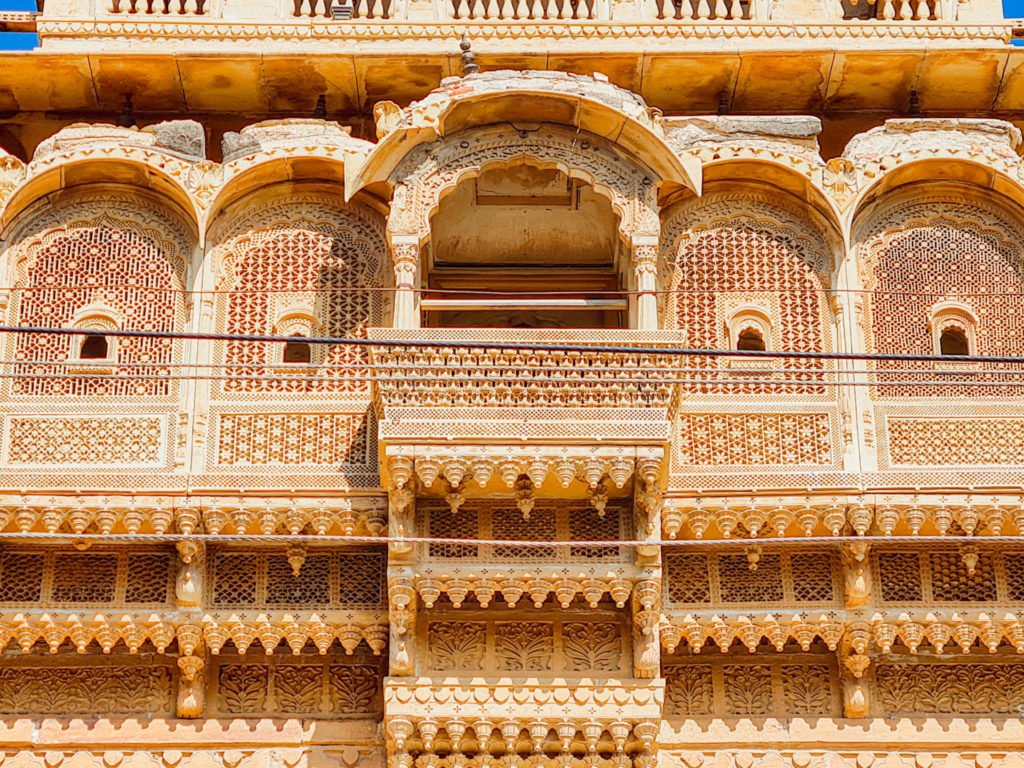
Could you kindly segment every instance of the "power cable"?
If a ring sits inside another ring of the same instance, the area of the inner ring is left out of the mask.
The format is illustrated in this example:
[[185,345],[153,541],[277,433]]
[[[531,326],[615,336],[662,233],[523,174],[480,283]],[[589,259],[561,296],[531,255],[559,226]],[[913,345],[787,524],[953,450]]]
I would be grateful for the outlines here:
[[[463,350],[497,350],[527,353],[548,352],[617,354],[641,356],[730,357],[761,359],[856,360],[929,362],[981,362],[1024,365],[1024,356],[941,355],[936,354],[857,353],[800,351],[703,349],[602,344],[587,345],[543,342],[409,339],[373,339],[353,337],[312,337],[300,337],[304,343],[364,347],[448,349]],[[76,336],[103,336],[123,338],[141,338],[286,343],[295,341],[297,337],[266,334],[244,334],[119,330],[96,330],[24,326],[0,326],[0,333]]]

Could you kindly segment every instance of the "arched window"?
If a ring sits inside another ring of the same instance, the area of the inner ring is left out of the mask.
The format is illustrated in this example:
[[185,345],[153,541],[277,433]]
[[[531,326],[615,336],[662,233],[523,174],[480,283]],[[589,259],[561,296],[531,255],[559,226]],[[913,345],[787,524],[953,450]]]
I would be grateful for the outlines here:
[[944,301],[933,306],[930,310],[929,325],[933,338],[933,353],[941,355],[957,356],[974,354],[976,348],[977,317],[972,308],[960,302]]
[[310,343],[302,339],[306,338],[301,335],[294,335],[290,341],[286,342],[282,357],[282,362],[286,364],[310,364],[312,359],[312,351]]
[[109,356],[109,345],[106,336],[95,334],[90,334],[82,340],[79,350],[79,359],[84,360],[107,360]]
[[939,342],[939,353],[942,355],[970,355],[970,348],[968,338],[964,330],[956,327],[948,327],[941,331]]
[[740,331],[736,340],[736,349],[742,351],[766,351],[766,345],[763,333],[758,328],[752,327],[746,327]]

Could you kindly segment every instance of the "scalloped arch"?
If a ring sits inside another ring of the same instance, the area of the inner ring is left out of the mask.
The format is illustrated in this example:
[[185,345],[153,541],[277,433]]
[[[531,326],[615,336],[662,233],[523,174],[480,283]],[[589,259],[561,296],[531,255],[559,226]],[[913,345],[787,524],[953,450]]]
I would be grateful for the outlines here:
[[398,167],[392,177],[396,183],[388,226],[391,233],[415,235],[424,241],[430,237],[430,220],[444,198],[462,182],[479,174],[488,168],[527,163],[543,168],[555,168],[571,177],[583,179],[609,200],[619,219],[619,230],[626,239],[635,234],[657,234],[659,230],[657,192],[651,171],[624,158],[608,143],[596,136],[566,135],[562,129],[542,129],[544,135],[523,135],[509,126],[468,131],[429,145],[422,145],[409,154]]

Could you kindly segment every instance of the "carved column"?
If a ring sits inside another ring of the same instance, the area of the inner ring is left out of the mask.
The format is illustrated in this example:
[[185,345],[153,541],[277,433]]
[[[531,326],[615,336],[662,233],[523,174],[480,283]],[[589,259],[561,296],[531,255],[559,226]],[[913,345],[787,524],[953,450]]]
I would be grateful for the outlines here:
[[631,256],[637,293],[636,298],[636,328],[640,330],[658,330],[657,299],[657,286],[656,281],[657,271],[658,237],[654,235],[633,235],[631,243]]
[[391,239],[391,246],[396,288],[394,303],[394,311],[393,328],[420,328],[420,320],[418,308],[418,298],[420,249],[419,238],[414,235],[394,235]]

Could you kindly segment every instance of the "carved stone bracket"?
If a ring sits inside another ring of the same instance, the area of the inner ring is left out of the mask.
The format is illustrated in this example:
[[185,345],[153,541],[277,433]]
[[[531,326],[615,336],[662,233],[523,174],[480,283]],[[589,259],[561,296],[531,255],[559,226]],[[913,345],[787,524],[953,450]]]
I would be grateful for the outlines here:
[[660,475],[665,452],[661,447],[511,446],[468,445],[464,446],[398,445],[386,448],[386,470],[391,488],[405,488],[416,478],[423,487],[431,489],[440,478],[456,488],[486,487],[494,480],[512,490],[521,476],[526,476],[538,490],[551,480],[564,490],[577,483],[593,492],[605,479],[608,490],[621,490],[636,472],[645,483],[654,483]]
[[383,535],[386,529],[387,501],[379,496],[308,499],[304,498],[172,497],[68,497],[0,496],[0,531],[82,534],[150,533],[154,534],[177,533],[200,537],[204,534],[313,534],[327,536],[363,535]]
[[662,529],[667,538],[703,538],[740,536],[761,537],[851,533],[866,536],[879,535],[944,535],[958,532],[981,537],[988,535],[1024,534],[1024,498],[1008,496],[943,496],[893,495],[877,496],[869,494],[814,497],[782,497],[746,498],[742,497],[670,498],[665,501],[662,516]]

